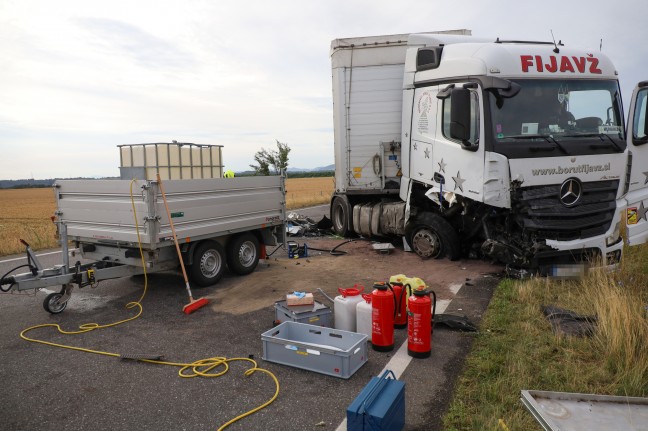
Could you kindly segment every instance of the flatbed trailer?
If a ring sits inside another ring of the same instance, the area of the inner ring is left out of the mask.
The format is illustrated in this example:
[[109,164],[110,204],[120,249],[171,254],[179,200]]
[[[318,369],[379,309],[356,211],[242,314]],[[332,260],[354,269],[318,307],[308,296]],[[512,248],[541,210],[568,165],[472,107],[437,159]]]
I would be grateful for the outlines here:
[[[65,309],[74,286],[83,287],[95,284],[103,280],[139,274],[177,268],[179,264],[171,228],[158,182],[154,180],[61,180],[54,184],[57,208],[53,219],[56,223],[64,262],[51,268],[44,268],[25,241],[29,272],[4,276],[0,281],[1,291],[38,289],[61,285],[60,291],[52,293],[45,299],[44,308],[51,313],[60,313]],[[235,274],[244,275],[253,272],[265,251],[265,246],[273,246],[285,241],[285,181],[283,176],[176,180],[165,180],[163,184],[171,218],[176,231],[184,262],[193,285],[206,286],[215,284],[222,276],[226,266]],[[91,263],[81,263],[82,259]]]

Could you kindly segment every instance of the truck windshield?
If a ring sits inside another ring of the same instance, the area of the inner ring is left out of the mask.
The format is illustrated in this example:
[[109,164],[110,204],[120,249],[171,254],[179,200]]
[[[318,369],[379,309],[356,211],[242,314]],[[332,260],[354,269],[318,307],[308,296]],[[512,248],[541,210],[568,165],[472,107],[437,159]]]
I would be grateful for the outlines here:
[[549,145],[554,145],[564,153],[584,153],[583,149],[576,149],[585,142],[603,147],[607,146],[614,151],[621,151],[625,148],[623,119],[618,83],[613,80],[512,80],[522,87],[518,94],[511,98],[499,97],[496,92],[490,98],[491,117],[496,145],[503,144],[506,148],[515,143],[522,146],[528,145],[530,141],[541,141]]

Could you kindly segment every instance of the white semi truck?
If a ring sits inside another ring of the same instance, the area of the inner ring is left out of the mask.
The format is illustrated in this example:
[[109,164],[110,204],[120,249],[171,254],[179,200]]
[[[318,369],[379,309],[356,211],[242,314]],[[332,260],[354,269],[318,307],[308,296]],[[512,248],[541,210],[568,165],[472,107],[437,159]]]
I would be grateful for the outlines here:
[[648,147],[646,107],[647,83],[639,84],[632,98],[629,124],[626,131],[617,73],[611,61],[602,53],[571,48],[560,43],[474,38],[468,30],[439,33],[406,34],[333,40],[331,47],[335,144],[335,191],[329,207],[335,232],[342,235],[384,236],[401,235],[420,257],[456,259],[469,254],[490,257],[515,268],[529,268],[540,274],[560,274],[561,267],[571,270],[593,259],[602,259],[605,266],[619,261],[623,249],[622,224],[626,223],[629,243],[638,244],[648,240]]

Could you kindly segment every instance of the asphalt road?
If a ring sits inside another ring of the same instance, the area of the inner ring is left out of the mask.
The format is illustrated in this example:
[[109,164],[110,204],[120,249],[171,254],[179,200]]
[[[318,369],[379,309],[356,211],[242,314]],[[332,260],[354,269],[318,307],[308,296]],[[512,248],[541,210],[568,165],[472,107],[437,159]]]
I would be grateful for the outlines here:
[[[179,378],[178,367],[156,365],[30,343],[19,338],[20,332],[33,325],[60,324],[65,330],[74,331],[83,323],[92,322],[103,324],[133,316],[123,305],[139,298],[144,283],[141,276],[102,282],[98,288],[76,289],[66,311],[58,315],[50,315],[41,308],[45,294],[0,294],[0,379],[3,396],[0,406],[0,423],[5,430],[215,430],[227,421],[269,399],[275,391],[274,381],[261,371],[244,376],[249,365],[240,361],[230,363],[229,372],[218,378]],[[227,430],[336,430],[343,421],[347,407],[372,377],[379,374],[386,367],[403,370],[400,379],[406,382],[406,430],[440,430],[440,419],[450,400],[454,383],[471,342],[469,335],[441,328],[434,330],[432,356],[423,360],[410,360],[394,351],[389,353],[369,352],[369,361],[347,380],[264,361],[261,334],[270,329],[274,315],[273,300],[261,309],[235,316],[216,307],[202,310],[188,316],[179,312],[186,301],[181,274],[174,272],[150,274],[143,316],[127,324],[79,335],[60,335],[51,326],[34,330],[28,335],[48,341],[131,356],[160,354],[168,361],[185,363],[211,357],[254,358],[260,367],[273,372],[280,382],[279,398],[268,407],[230,426]],[[447,306],[447,310],[466,315],[474,322],[479,321],[497,282],[497,277],[485,276],[467,283],[461,274],[457,274],[456,286],[461,288]],[[0,273],[24,262],[10,260],[19,256],[0,259]],[[45,267],[60,263],[60,252],[41,256]],[[398,330],[395,337],[396,350],[406,341],[406,330]],[[271,267],[258,270],[248,278],[257,284]],[[310,211],[300,210],[300,214],[320,218],[326,207]],[[240,283],[241,277],[226,275],[220,284]],[[208,294],[219,285],[196,292],[196,296]],[[441,264],[434,261],[421,261],[427,265]],[[233,292],[245,301],[245,294]],[[310,259],[328,259],[323,256]]]

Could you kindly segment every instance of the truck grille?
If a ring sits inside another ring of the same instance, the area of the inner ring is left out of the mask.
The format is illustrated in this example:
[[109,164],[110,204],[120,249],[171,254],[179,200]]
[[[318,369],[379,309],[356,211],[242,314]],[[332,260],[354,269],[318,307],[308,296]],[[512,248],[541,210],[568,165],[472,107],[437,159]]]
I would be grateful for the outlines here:
[[519,217],[518,221],[525,231],[534,233],[542,239],[562,240],[566,241],[587,238],[606,233],[614,217],[616,209],[616,196],[619,184],[618,180],[582,183],[582,196],[574,207],[567,207],[561,203],[559,198],[561,185],[540,186],[520,189],[515,192],[513,197],[515,201]]

